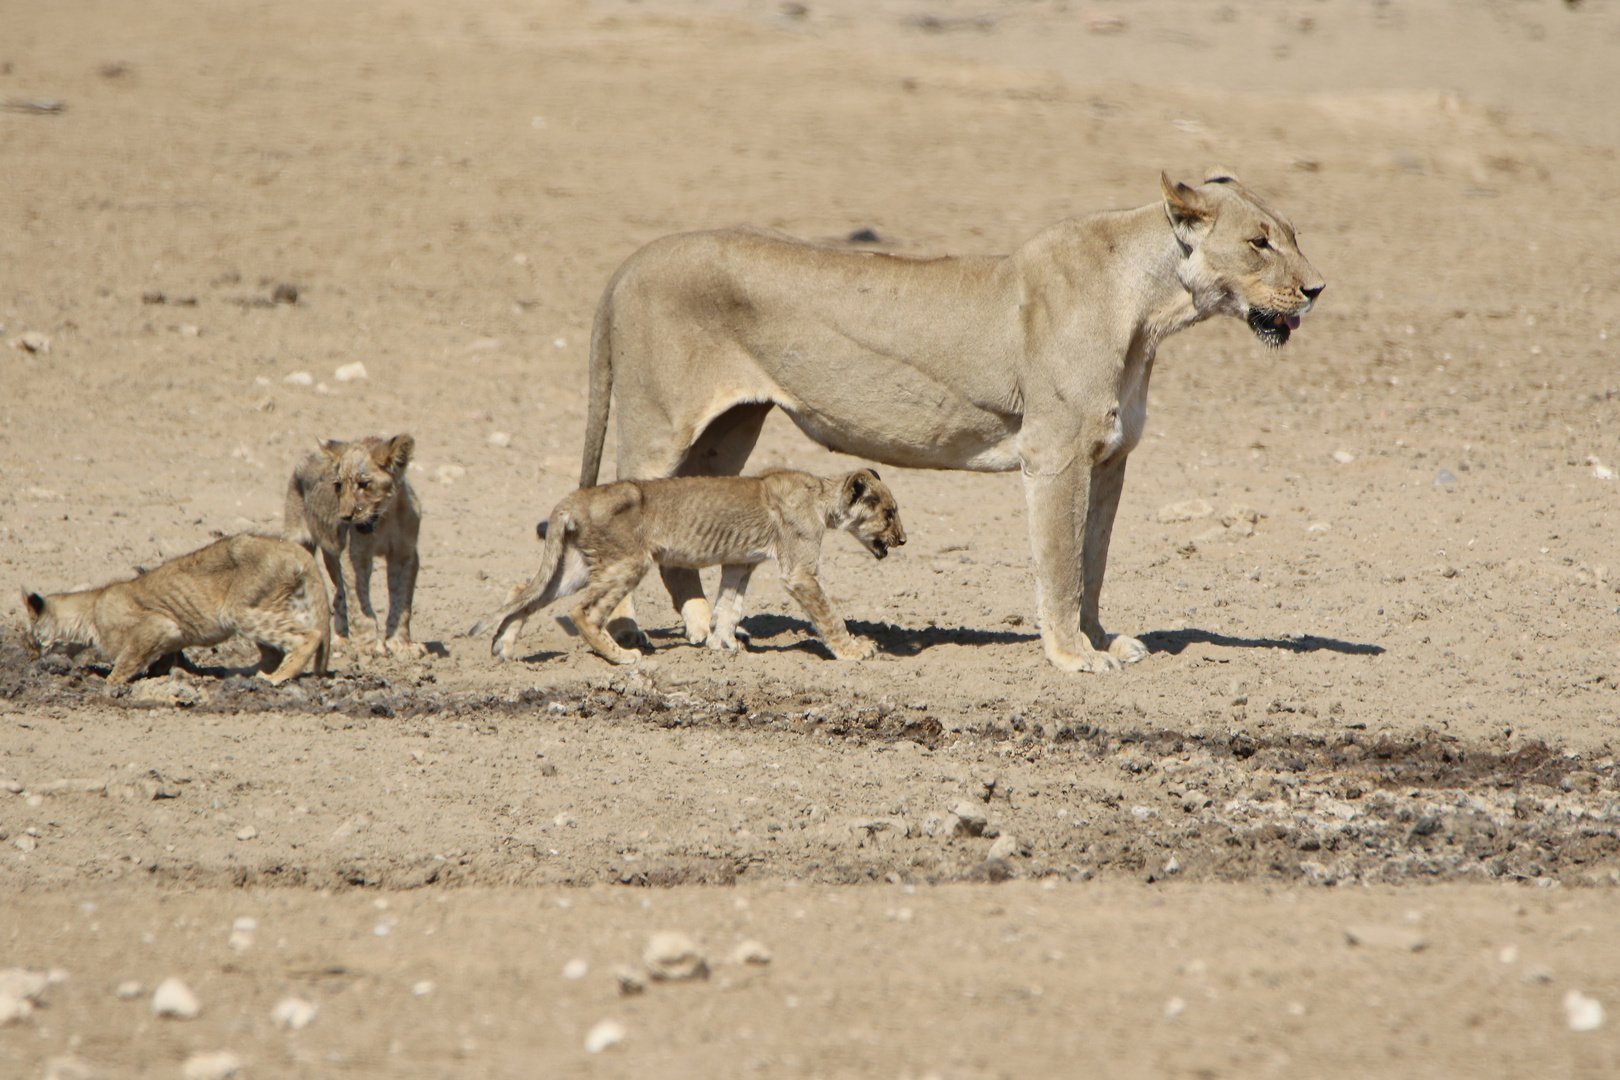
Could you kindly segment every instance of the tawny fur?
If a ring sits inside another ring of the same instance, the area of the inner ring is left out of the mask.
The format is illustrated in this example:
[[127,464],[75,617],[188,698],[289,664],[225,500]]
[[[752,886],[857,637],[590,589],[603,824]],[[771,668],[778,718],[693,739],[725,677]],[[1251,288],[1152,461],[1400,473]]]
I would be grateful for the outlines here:
[[777,560],[784,585],[804,609],[821,638],[837,659],[866,659],[876,650],[872,642],[852,636],[817,579],[822,539],[829,528],[849,532],[878,559],[906,541],[893,495],[873,470],[864,469],[830,480],[788,470],[770,470],[753,477],[712,477],[620,482],[580,490],[561,501],[548,518],[542,563],[534,578],[499,611],[480,621],[468,634],[476,636],[498,622],[492,652],[508,660],[529,616],[559,598],[584,590],[570,617],[589,646],[613,663],[633,663],[643,653],[622,647],[605,631],[605,619],[654,565],[697,569],[722,565],[720,593],[710,625],[688,635],[691,643],[732,650],[752,569],[768,557]]
[[155,662],[187,648],[214,646],[238,634],[260,644],[260,671],[272,684],[281,684],[310,666],[317,676],[326,672],[330,646],[330,617],[326,590],[312,555],[297,544],[274,538],[245,534],[223,539],[170,561],[134,579],[84,591],[43,596],[23,590],[30,650],[37,654],[58,642],[95,646],[113,665],[108,686],[125,685]]
[[[1290,223],[1227,173],[1213,172],[1196,188],[1161,178],[1161,200],[1135,210],[1094,214],[1053,224],[1009,256],[916,258],[815,245],[763,230],[739,229],[668,236],[640,249],[613,276],[597,309],[591,351],[589,409],[580,483],[597,482],[611,403],[617,414],[619,478],[739,473],[771,408],[780,406],[809,437],[835,450],[908,467],[1023,472],[1037,585],[1037,612],[1046,654],[1060,668],[1077,671],[1111,670],[1147,655],[1140,640],[1107,634],[1099,620],[1099,600],[1127,456],[1141,438],[1155,350],[1166,337],[1218,313],[1246,320],[1266,344],[1282,344],[1325,285],[1300,252]],[[663,578],[692,635],[708,624],[710,610],[695,571],[666,566]],[[635,633],[633,618],[614,621],[615,633]]]
[[[333,587],[334,640],[346,645],[351,633],[351,620],[365,616],[377,653],[416,657],[425,655],[425,647],[411,640],[410,625],[415,583],[419,568],[418,539],[422,510],[405,474],[415,447],[412,435],[404,434],[392,437],[370,437],[351,442],[325,440],[297,466],[287,488],[283,527],[285,537],[322,556]],[[371,601],[371,573],[376,558],[386,559],[389,604],[386,627],[378,618]]]

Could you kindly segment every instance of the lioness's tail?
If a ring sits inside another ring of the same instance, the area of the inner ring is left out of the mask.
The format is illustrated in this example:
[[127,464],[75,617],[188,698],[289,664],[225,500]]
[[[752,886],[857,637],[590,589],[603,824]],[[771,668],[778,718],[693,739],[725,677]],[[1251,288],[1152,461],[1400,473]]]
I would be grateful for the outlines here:
[[497,611],[480,620],[468,632],[468,636],[477,637],[498,621],[493,651],[498,653],[501,641],[510,625],[517,620],[523,620],[561,596],[576,591],[584,584],[580,574],[570,572],[570,562],[583,562],[577,551],[570,553],[567,549],[569,536],[574,532],[575,523],[565,508],[557,507],[548,521],[541,564],[535,575],[526,586]]
[[582,459],[580,487],[594,487],[598,482],[609,417],[613,385],[611,329],[615,303],[615,294],[624,268],[620,268],[609,282],[598,305],[594,318],[589,361],[589,392],[587,422]]

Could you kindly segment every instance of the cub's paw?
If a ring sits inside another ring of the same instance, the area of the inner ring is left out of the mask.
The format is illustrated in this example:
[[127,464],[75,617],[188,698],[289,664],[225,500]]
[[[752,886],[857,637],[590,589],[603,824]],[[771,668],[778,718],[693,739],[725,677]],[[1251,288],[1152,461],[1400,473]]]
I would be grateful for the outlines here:
[[723,636],[716,632],[711,632],[707,638],[706,644],[709,649],[720,651],[734,651],[738,649],[739,645],[735,636],[727,635]]
[[617,665],[628,665],[635,664],[643,658],[644,653],[636,649],[622,649],[616,654],[604,658]]
[[426,645],[402,638],[388,639],[385,645],[385,651],[398,658],[405,659],[423,659],[427,654]]
[[1149,653],[1147,647],[1138,639],[1122,634],[1110,636],[1108,647],[1108,654],[1122,663],[1136,663],[1148,657]]
[[610,620],[606,627],[607,633],[620,645],[629,650],[651,650],[652,644],[650,640],[634,620],[621,618]]
[[1121,670],[1121,662],[1113,656],[1105,652],[1087,651],[1077,653],[1048,648],[1047,653],[1049,660],[1061,670],[1080,673],[1097,673]]
[[863,661],[869,659],[875,655],[877,650],[876,644],[868,639],[851,636],[847,641],[834,645],[829,646],[834,655],[835,659],[842,661]]

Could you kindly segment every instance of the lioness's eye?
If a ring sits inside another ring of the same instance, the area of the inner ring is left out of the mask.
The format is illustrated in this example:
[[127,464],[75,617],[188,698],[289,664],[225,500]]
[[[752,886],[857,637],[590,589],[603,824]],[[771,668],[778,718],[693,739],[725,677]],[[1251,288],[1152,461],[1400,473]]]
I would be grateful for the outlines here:
[[357,486],[362,490],[368,490],[370,485],[369,481],[363,480],[359,481]]
[[341,491],[342,487],[342,481],[336,481],[333,485],[335,491]]
[[1249,241],[1252,246],[1258,250],[1264,250],[1270,247],[1269,241],[1263,235],[1252,239]]

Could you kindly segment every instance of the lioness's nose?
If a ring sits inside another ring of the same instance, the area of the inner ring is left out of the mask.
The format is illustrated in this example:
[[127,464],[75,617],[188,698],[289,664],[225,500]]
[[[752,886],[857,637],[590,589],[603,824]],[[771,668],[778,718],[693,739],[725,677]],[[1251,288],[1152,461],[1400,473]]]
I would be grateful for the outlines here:
[[1326,287],[1325,283],[1309,287],[1302,287],[1301,291],[1309,301],[1314,301]]

